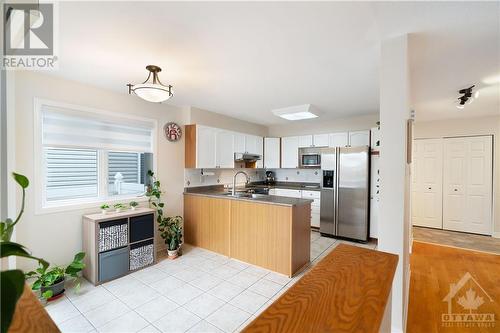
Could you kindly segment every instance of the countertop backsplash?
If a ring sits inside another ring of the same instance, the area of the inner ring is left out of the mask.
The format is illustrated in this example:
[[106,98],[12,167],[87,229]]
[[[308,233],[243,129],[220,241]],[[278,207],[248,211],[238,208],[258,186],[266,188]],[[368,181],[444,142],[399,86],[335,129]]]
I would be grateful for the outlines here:
[[[236,171],[242,170],[246,172],[250,177],[251,182],[261,181],[265,180],[265,169],[184,169],[184,183],[185,187],[190,187],[216,185],[232,185],[233,177]],[[296,182],[319,183],[321,182],[321,169],[268,169],[275,173],[275,180],[282,182]],[[245,185],[245,177],[242,175],[238,175],[237,180],[237,185]]]
[[269,169],[275,173],[275,181],[285,182],[287,181],[294,182],[321,183],[321,169]]
[[[214,185],[232,185],[233,179],[235,172],[242,170],[248,174],[251,182],[261,181],[265,180],[265,169],[184,169],[184,183],[185,187],[205,186]],[[236,178],[237,185],[245,185],[245,179],[244,175],[238,175],[237,180]]]

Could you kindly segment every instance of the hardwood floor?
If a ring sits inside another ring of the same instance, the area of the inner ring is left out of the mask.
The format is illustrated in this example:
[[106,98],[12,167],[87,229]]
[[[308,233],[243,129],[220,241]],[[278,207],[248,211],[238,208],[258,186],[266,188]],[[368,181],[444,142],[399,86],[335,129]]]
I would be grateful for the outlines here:
[[413,239],[417,241],[436,244],[437,245],[443,245],[483,252],[487,252],[500,255],[500,239],[494,238],[489,236],[473,234],[444,230],[420,227],[413,227]]
[[[408,333],[459,332],[477,333],[482,332],[500,332],[500,256],[496,255],[414,241],[411,259],[411,274],[407,328]],[[473,321],[465,322],[449,322],[443,321],[443,313],[446,320],[450,305],[452,314],[470,314],[475,315],[462,317]],[[455,284],[455,296],[451,298],[449,304],[445,299],[450,292],[451,283]],[[482,314],[483,322],[475,321]],[[484,315],[491,314],[495,317],[492,323],[492,318]]]

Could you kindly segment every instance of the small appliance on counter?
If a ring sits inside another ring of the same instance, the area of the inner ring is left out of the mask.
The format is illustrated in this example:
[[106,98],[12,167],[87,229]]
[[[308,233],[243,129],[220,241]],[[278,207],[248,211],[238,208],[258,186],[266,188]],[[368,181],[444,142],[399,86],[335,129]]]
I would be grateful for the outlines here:
[[265,182],[266,185],[271,185],[275,183],[275,175],[273,171],[266,171],[266,175]]

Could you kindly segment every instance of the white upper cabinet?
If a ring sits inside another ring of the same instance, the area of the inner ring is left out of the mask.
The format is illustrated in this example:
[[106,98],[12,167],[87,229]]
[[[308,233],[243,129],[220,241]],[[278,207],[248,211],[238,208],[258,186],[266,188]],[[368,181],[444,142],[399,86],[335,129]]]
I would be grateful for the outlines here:
[[281,158],[281,168],[298,168],[298,155],[299,141],[299,137],[295,136],[293,137],[283,137],[281,140],[282,153]]
[[245,148],[245,141],[246,135],[241,133],[234,133],[234,151],[237,153],[243,153],[246,151]]
[[313,136],[313,143],[314,147],[328,147],[329,145],[329,134],[318,134]]
[[349,136],[347,132],[338,132],[340,133],[335,133],[329,134],[329,147],[345,147],[348,145],[349,141]]
[[263,137],[257,137],[257,149],[256,153],[261,156],[261,159],[257,161],[256,166],[258,168],[263,168],[264,166],[264,157],[263,148],[264,150],[263,143]]
[[264,138],[264,167],[269,169],[274,168],[280,168],[280,138]]
[[313,147],[313,135],[304,135],[298,137],[298,147],[300,148],[304,148]]
[[197,156],[196,161],[196,168],[216,168],[216,137],[217,129],[208,127],[197,126],[197,143],[196,152]]
[[366,130],[362,131],[357,131],[349,132],[349,146],[353,147],[360,146],[369,146],[370,144],[370,132],[369,130]]
[[231,132],[222,130],[218,130],[216,134],[216,168],[234,168],[234,144],[233,140],[234,134]]
[[245,148],[244,152],[250,153],[253,154],[258,154],[260,150],[259,148],[258,150],[258,145],[259,137],[252,135],[245,135]]

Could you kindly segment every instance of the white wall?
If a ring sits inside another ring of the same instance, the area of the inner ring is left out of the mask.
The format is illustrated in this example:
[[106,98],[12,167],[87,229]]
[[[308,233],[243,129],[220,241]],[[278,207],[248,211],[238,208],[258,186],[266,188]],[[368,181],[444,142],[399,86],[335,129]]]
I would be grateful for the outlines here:
[[406,126],[409,115],[409,86],[408,63],[408,36],[404,35],[383,41],[381,48],[380,90],[380,115],[381,127],[380,138],[381,142],[380,161],[380,201],[378,235],[378,250],[393,253],[399,256],[398,264],[392,287],[392,305],[391,320],[392,332],[405,332],[406,313],[408,296],[409,266],[409,229],[410,223],[409,208],[410,179],[409,166],[406,162]]
[[224,129],[243,133],[257,135],[262,137],[267,136],[268,128],[265,126],[241,120],[198,108],[192,107],[191,106],[188,118],[188,124],[194,124],[203,125],[211,127]]
[[[164,199],[168,215],[182,214],[184,158],[184,141],[170,143],[164,138],[161,129],[167,121],[176,121],[182,125],[185,118],[185,110],[164,104],[155,104],[144,101],[135,96],[111,92],[94,87],[35,72],[20,71],[15,74],[16,156],[16,171],[26,175],[34,183],[34,164],[41,162],[33,160],[34,144],[33,146],[34,111],[33,102],[35,97],[59,101],[109,111],[155,119],[158,121],[158,139],[157,174],[165,192]],[[28,189],[26,210],[22,220],[17,226],[17,241],[29,248],[34,255],[42,257],[54,264],[65,264],[71,261],[74,254],[82,249],[82,225],[81,218],[83,214],[99,211],[98,205],[92,209],[67,211],[58,213],[35,215],[34,208],[34,189],[32,184]],[[33,261],[19,260],[18,264],[23,270],[33,266]]]
[[[500,161],[500,116],[492,116],[490,117],[485,117],[461,119],[454,119],[425,122],[416,122],[414,134],[416,138],[437,138],[457,136],[488,135],[493,135],[494,139],[493,150],[493,202],[494,236],[500,237],[500,169],[499,165]],[[417,120],[418,118],[418,109],[417,111]]]
[[347,131],[366,130],[376,126],[376,123],[379,119],[379,114],[369,114],[371,115],[358,116],[346,118],[342,118],[333,120],[325,120],[320,117],[316,119],[294,122],[289,122],[285,124],[275,125],[269,126],[269,136],[272,137],[293,136],[298,135],[317,134],[337,132]]

